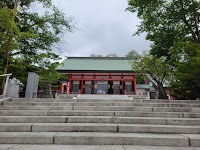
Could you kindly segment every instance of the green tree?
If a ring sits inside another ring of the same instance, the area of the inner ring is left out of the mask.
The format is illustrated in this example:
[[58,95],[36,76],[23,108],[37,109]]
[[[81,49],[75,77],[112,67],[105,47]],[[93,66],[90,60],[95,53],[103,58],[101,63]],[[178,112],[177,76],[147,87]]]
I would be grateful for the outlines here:
[[[52,62],[58,62],[60,56],[56,53],[54,45],[59,42],[64,33],[72,31],[74,27],[71,25],[72,19],[70,18],[66,18],[65,14],[61,12],[58,8],[53,5],[51,0],[22,0],[20,6],[21,4],[21,10],[14,19],[13,23],[16,25],[19,33],[24,33],[32,31],[35,36],[29,37],[31,38],[24,37],[17,40],[17,44],[18,48],[13,46],[8,49],[12,50],[9,52],[10,56],[10,60],[9,65],[13,67],[8,68],[10,72],[14,72],[13,75],[17,78],[21,77],[26,78],[27,76],[27,72],[33,70],[38,72],[41,68],[46,69],[50,66]],[[3,8],[6,6],[11,10],[14,8],[13,1],[9,0],[0,0],[0,8],[3,12]],[[36,1],[37,5],[43,8],[44,13],[33,12],[29,10]],[[19,72],[15,75],[16,72],[11,69],[13,68],[17,68],[19,64],[27,67],[21,67],[23,70],[20,75]],[[1,55],[0,57],[4,59],[0,61],[0,66],[6,66],[6,59],[2,55],[4,54],[1,50]],[[0,37],[7,37],[4,31],[3,27],[0,27],[0,32],[5,35]],[[5,15],[1,15],[0,20],[5,19]],[[6,27],[12,23],[7,21]],[[15,33],[13,38],[17,39],[17,36]],[[3,50],[2,43],[0,44],[0,45]],[[18,62],[17,59],[21,59]],[[2,23],[4,22],[0,21]]]
[[[200,0],[175,0],[171,1],[165,0],[129,0],[129,6],[127,9],[132,12],[137,12],[138,16],[142,21],[138,28],[137,32],[135,34],[147,33],[147,39],[153,42],[150,52],[156,57],[166,57],[165,61],[170,63],[170,67],[174,69],[173,79],[171,84],[173,88],[175,97],[179,99],[192,99],[198,96],[196,89],[200,89],[200,86],[196,76],[195,75],[200,71],[196,68],[195,72],[191,71],[191,67],[195,67],[198,63],[199,55],[189,55],[188,51],[195,53],[200,50],[199,46],[200,44],[200,18],[199,20],[200,12]],[[185,90],[186,92],[182,92]],[[190,47],[195,46],[192,48]]]
[[39,0],[39,4],[43,7],[45,11],[44,14],[39,14],[36,12],[30,12],[29,10],[33,2],[37,1],[36,0],[32,0],[30,1],[25,1],[21,3],[21,10],[17,17],[16,21],[19,22],[20,30],[25,30],[25,31],[30,28],[39,36],[37,36],[28,40],[26,39],[21,40],[20,43],[21,47],[19,48],[22,50],[12,54],[14,56],[26,57],[26,59],[30,59],[34,65],[46,67],[47,66],[52,62],[50,61],[55,61],[59,60],[59,56],[53,50],[53,45],[58,42],[59,42],[63,34],[67,31],[71,32],[72,30],[71,19],[66,19],[65,14],[61,12],[58,8],[53,5],[51,0]]
[[[133,63],[134,62],[140,59],[141,57],[141,56],[137,51],[133,50],[130,51],[124,56],[131,59],[133,59]],[[137,84],[144,84],[144,81],[146,77],[142,74],[137,73]]]
[[117,54],[112,53],[114,54],[109,54],[104,57],[118,57]]
[[200,98],[200,75],[199,77],[200,71],[200,45],[198,44],[194,44],[190,43],[185,46],[185,51],[183,59],[178,63],[177,64],[174,76],[174,80],[171,84],[171,85],[174,90],[174,95],[176,99],[193,99]]
[[[15,15],[14,16],[15,11],[5,6],[1,9],[0,10],[0,52],[1,56],[0,57],[2,58],[0,62],[2,67],[0,73],[2,73],[6,74],[8,70],[8,68],[10,56],[9,54],[15,51],[19,51],[20,47],[19,40],[26,38],[26,39],[30,39],[33,35],[31,31],[32,30],[23,31],[25,32],[20,31],[20,30],[16,22],[14,21]],[[2,84],[2,88],[3,88],[5,80],[3,80]]]
[[147,76],[157,87],[159,91],[159,98],[162,99],[167,99],[167,96],[164,89],[164,85],[171,79],[169,65],[166,63],[164,58],[156,58],[151,55],[147,54],[144,54],[139,61],[133,61],[132,66],[133,70],[139,74],[142,74]]
[[134,34],[140,34],[146,31],[147,35],[147,39],[153,42],[151,50],[151,54],[158,56],[166,56],[169,60],[172,54],[173,55],[177,56],[182,53],[183,48],[179,42],[185,42],[189,41],[200,44],[200,22],[199,18],[200,12],[199,13],[200,5],[200,1],[196,0],[175,0],[171,1],[165,0],[129,0],[129,6],[127,9],[132,12],[137,12],[138,16],[142,21],[138,28],[137,32]]
[[103,55],[99,54],[91,54],[90,57],[103,57]]
[[126,57],[131,58],[135,60],[137,60],[141,58],[140,54],[138,54],[138,52],[134,50],[129,51],[126,55]]
[[51,66],[50,66],[47,68],[42,68],[38,71],[36,72],[40,75],[39,80],[39,84],[40,88],[46,89],[47,86],[48,88],[49,94],[51,97],[52,93],[52,85],[56,85],[58,82],[58,81],[62,76],[62,75],[58,73],[55,69],[59,63],[52,63]]
[[90,57],[118,57],[116,53],[115,55],[113,52],[113,54],[109,54],[104,56],[100,54],[91,54]]

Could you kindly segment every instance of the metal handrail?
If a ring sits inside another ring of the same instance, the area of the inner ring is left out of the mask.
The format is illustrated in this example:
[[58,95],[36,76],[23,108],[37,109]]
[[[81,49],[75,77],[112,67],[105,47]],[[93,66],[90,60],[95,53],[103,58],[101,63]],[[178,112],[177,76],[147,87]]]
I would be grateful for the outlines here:
[[0,95],[0,97],[2,97],[6,96],[8,83],[9,81],[9,77],[13,74],[2,74],[4,75],[0,75],[0,77],[6,76],[6,82],[4,86],[4,88],[3,95]]

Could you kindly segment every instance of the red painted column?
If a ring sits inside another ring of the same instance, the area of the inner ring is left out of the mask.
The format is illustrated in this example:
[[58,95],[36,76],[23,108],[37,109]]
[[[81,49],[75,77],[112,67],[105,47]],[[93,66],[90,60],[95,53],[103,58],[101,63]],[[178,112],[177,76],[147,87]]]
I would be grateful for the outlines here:
[[81,94],[83,94],[83,85],[84,87],[83,82],[84,75],[82,74],[81,87]]
[[70,94],[71,88],[71,74],[68,74],[69,82],[68,86],[69,90],[69,94]]
[[124,80],[122,78],[122,94],[124,94]]
[[122,83],[122,94],[124,94],[124,79],[122,78],[124,78],[122,73],[121,77]]
[[70,84],[71,83],[67,82],[67,94],[71,93],[70,92],[69,86]]
[[83,78],[81,81],[81,94],[83,94]]
[[136,78],[134,74],[134,93],[136,96]]
[[62,83],[60,83],[60,93],[62,93]]

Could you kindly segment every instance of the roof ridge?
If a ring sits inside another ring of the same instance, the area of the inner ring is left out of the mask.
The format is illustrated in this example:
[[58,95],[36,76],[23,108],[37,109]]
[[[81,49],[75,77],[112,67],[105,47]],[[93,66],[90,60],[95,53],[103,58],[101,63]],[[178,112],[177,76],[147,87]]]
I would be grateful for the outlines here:
[[68,57],[65,59],[92,59],[105,60],[134,60],[132,58],[126,57]]

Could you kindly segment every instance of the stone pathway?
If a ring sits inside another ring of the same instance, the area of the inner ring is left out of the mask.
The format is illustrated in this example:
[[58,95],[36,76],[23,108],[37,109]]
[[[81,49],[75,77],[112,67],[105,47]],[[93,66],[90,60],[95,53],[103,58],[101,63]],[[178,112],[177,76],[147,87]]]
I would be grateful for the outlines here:
[[200,150],[200,147],[172,147],[154,146],[134,146],[116,145],[0,145],[0,150]]

